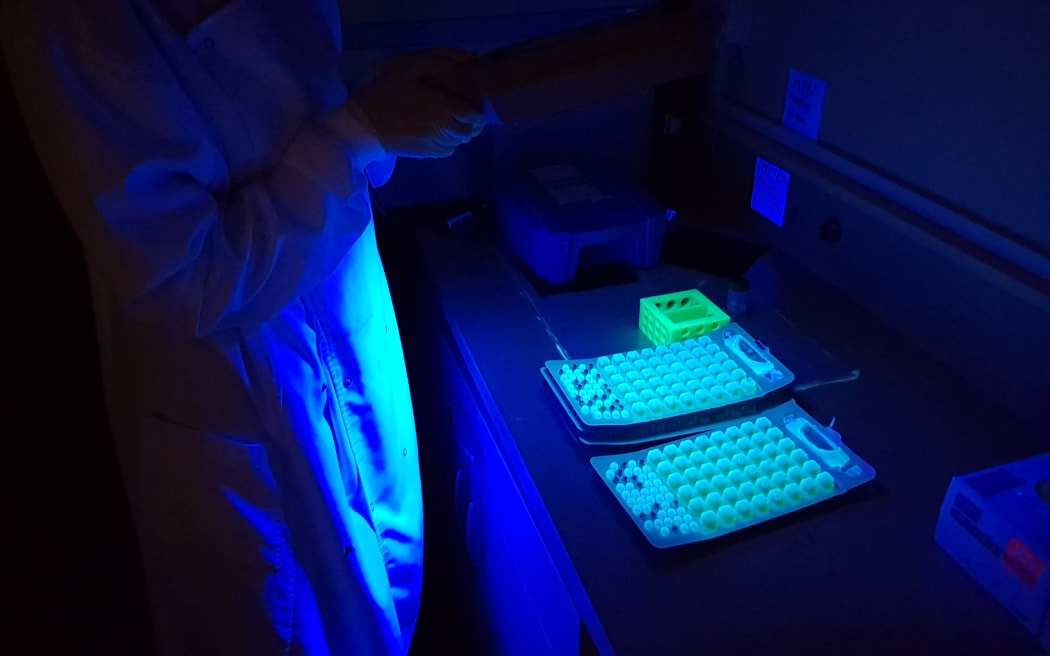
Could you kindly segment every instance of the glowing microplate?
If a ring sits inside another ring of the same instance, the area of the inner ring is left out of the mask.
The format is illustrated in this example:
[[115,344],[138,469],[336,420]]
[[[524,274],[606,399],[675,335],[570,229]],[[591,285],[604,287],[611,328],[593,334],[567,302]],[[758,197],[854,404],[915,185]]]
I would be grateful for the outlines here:
[[[874,470],[843,445],[835,432],[822,427],[791,401],[762,414],[721,424],[714,429],[636,452],[592,458],[592,464],[654,547],[668,547],[714,538],[791,512],[839,494],[874,477]],[[810,439],[793,439],[791,429],[796,427],[805,422]],[[817,431],[821,434],[819,444],[814,444]]]
[[553,381],[561,399],[580,427],[620,426],[665,420],[720,408],[761,397],[772,390],[784,387],[794,379],[791,373],[742,329],[733,323],[708,335],[656,347],[611,354],[587,360],[547,361],[548,380]]

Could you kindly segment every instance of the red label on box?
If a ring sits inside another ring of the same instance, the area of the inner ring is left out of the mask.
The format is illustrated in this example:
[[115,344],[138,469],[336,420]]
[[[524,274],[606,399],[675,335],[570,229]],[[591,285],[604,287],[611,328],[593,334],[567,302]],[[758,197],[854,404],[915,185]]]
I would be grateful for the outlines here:
[[1022,542],[1012,537],[1003,556],[1004,566],[1013,573],[1028,587],[1032,587],[1040,577],[1044,569],[1044,562]]

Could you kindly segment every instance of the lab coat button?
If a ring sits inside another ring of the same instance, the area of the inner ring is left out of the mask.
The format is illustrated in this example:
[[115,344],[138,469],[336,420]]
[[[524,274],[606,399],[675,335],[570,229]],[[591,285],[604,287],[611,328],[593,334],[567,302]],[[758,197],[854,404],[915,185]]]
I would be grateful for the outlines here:
[[211,51],[214,47],[214,41],[210,38],[206,38],[203,42],[205,49]]
[[344,378],[343,381],[343,386],[348,389],[351,387],[352,383],[352,379],[350,378]]

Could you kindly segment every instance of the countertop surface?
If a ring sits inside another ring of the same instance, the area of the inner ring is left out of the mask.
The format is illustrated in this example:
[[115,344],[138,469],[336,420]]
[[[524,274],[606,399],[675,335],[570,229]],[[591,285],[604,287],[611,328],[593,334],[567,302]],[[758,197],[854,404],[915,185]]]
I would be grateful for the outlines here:
[[430,284],[482,398],[498,444],[569,591],[599,650],[615,654],[698,653],[888,654],[892,653],[1041,654],[1036,640],[934,542],[939,508],[952,477],[1026,458],[1046,450],[1045,436],[1006,413],[928,352],[887,329],[879,319],[819,281],[776,251],[766,252],[750,267],[748,309],[732,319],[761,341],[795,373],[792,398],[825,426],[833,419],[846,444],[878,471],[874,481],[808,508],[715,539],[668,549],[656,549],[647,541],[590,465],[591,456],[634,449],[587,446],[575,440],[565,423],[563,409],[539,373],[548,359],[592,357],[651,345],[638,328],[638,298],[696,288],[725,308],[726,280],[690,269],[666,264],[633,272],[633,279],[580,291],[544,291],[492,238],[451,236],[419,224],[410,227]]

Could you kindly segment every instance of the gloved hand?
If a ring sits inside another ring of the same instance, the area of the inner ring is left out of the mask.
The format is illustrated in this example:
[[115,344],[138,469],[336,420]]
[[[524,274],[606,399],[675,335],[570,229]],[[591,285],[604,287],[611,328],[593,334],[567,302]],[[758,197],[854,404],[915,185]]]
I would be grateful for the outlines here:
[[448,93],[426,83],[426,77],[437,75],[474,58],[473,54],[451,49],[438,49],[396,56],[381,64],[377,77],[359,93],[354,95],[353,100],[368,119],[380,143],[389,155],[417,158],[436,158],[450,156],[457,147],[480,134],[486,124],[480,105]]

